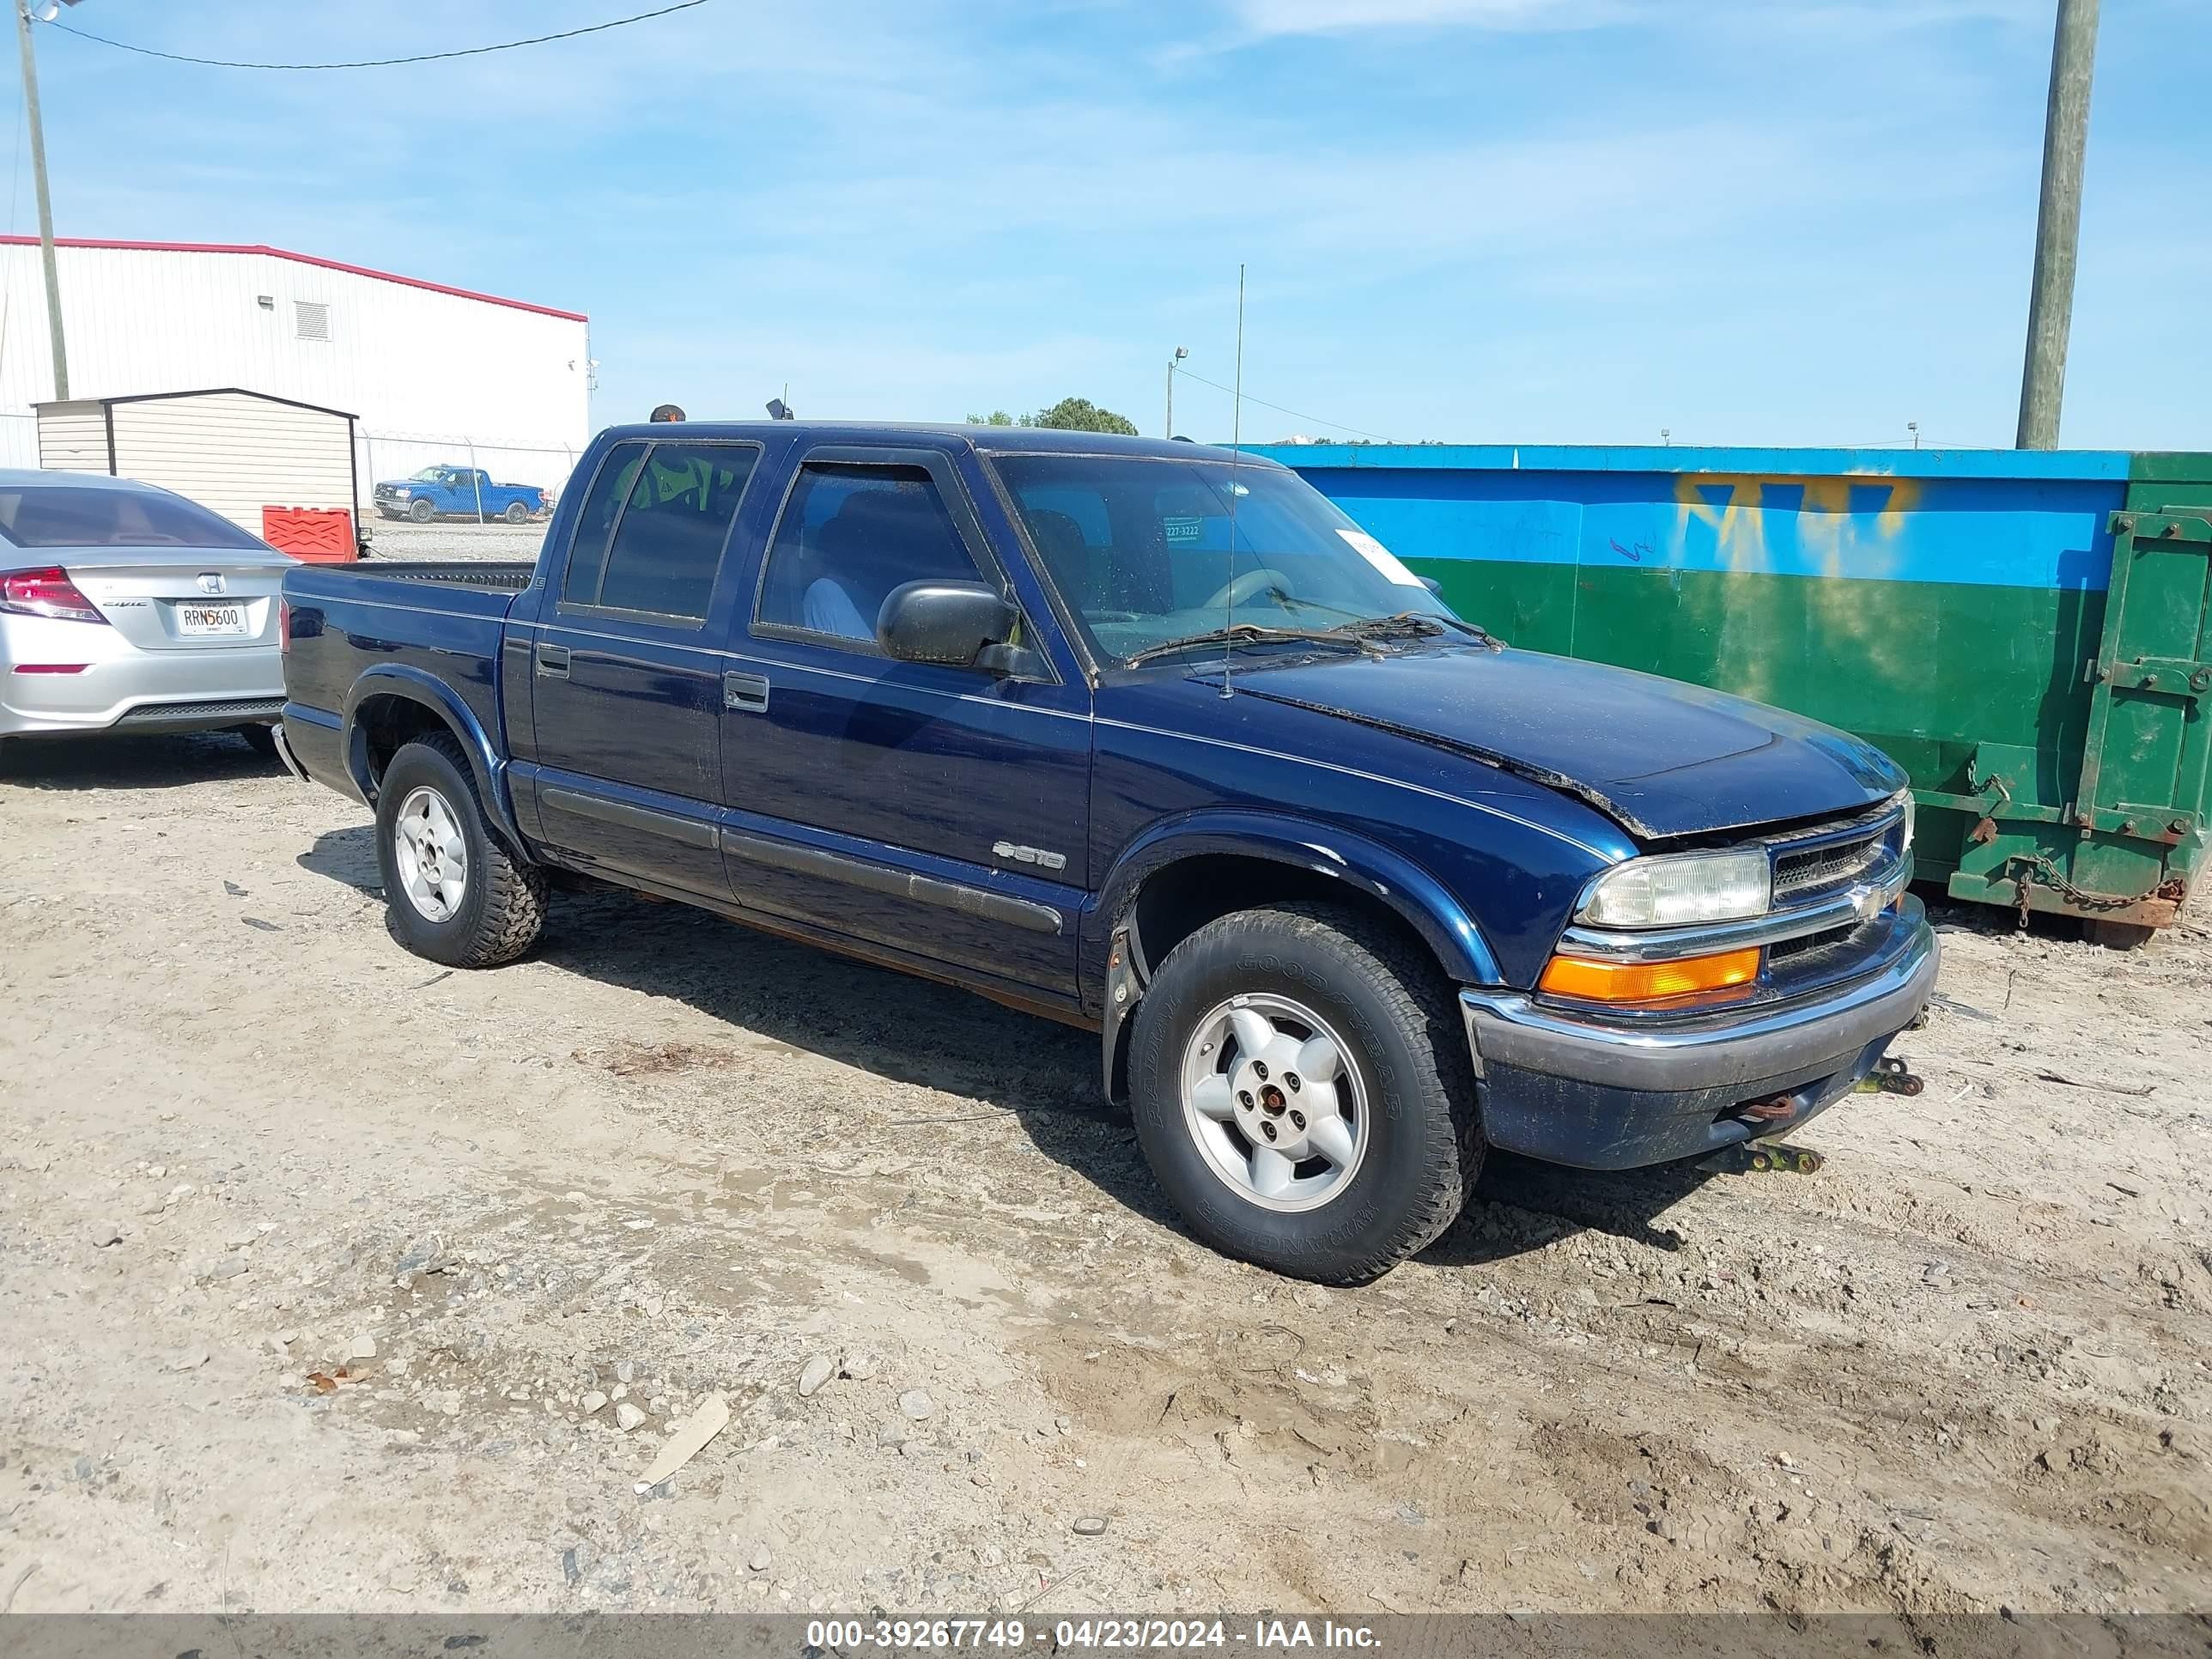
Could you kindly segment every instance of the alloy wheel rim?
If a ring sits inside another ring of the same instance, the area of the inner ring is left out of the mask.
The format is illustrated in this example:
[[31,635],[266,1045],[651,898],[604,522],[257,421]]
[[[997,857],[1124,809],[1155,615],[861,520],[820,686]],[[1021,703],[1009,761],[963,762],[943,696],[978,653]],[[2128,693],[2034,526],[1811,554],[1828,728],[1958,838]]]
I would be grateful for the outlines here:
[[467,846],[458,819],[448,801],[434,788],[419,786],[404,799],[394,825],[394,848],[402,889],[413,908],[427,921],[441,923],[453,917],[466,896],[468,875]]
[[1364,1079],[1351,1051],[1325,1019],[1303,1002],[1272,994],[1255,994],[1227,999],[1199,1021],[1186,1048],[1182,1071],[1182,1097],[1186,1127],[1212,1172],[1240,1197],[1265,1209],[1289,1212],[1316,1210],[1341,1196],[1356,1176],[1369,1147],[1371,1119]]

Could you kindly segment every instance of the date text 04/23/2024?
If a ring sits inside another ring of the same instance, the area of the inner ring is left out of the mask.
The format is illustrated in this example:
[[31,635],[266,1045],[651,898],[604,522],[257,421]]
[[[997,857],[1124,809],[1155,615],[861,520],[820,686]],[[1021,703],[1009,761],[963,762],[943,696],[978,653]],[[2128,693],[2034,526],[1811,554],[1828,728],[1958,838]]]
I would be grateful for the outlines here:
[[1376,1632],[1365,1625],[1298,1619],[1255,1619],[1243,1626],[1222,1620],[1096,1617],[1031,1624],[1018,1620],[836,1620],[811,1621],[807,1628],[808,1659],[823,1653],[866,1650],[956,1650],[963,1648],[1015,1651],[1032,1645],[1112,1651],[1170,1651],[1243,1646],[1261,1650],[1333,1649],[1371,1651],[1380,1644]]

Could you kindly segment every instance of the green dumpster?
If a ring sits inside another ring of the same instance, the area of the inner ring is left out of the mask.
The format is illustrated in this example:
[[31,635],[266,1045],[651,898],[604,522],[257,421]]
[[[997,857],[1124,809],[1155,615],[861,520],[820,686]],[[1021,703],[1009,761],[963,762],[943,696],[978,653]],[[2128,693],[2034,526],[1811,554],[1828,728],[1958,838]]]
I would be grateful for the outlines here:
[[1260,450],[1299,471],[1468,615],[1516,646],[1594,659],[1721,688],[1799,711],[1868,738],[1907,768],[1921,805],[1918,872],[1961,899],[2082,917],[2108,942],[2130,943],[2178,915],[2204,846],[2212,791],[2206,723],[2212,712],[2212,455],[2084,452],[1285,445]]

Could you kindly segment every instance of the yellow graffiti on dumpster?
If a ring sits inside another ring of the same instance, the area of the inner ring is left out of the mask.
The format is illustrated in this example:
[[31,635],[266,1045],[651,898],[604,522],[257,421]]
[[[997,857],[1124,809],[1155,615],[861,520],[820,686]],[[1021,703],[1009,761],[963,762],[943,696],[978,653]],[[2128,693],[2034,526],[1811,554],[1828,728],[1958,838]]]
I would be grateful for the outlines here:
[[[1919,480],[1858,476],[1768,476],[1684,473],[1675,477],[1677,549],[1710,536],[1722,580],[1722,612],[1709,643],[1716,684],[1746,696],[1778,702],[1785,688],[1802,708],[1808,685],[1823,688],[1815,716],[1847,723],[1856,689],[1868,677],[1893,684],[1909,672],[1915,653],[1931,643],[1899,638],[1889,607],[1868,605],[1863,581],[1896,579],[1904,558],[1903,532],[1923,493]],[[1777,568],[1774,542],[1794,544],[1794,554]],[[1812,672],[1816,663],[1841,672]]]

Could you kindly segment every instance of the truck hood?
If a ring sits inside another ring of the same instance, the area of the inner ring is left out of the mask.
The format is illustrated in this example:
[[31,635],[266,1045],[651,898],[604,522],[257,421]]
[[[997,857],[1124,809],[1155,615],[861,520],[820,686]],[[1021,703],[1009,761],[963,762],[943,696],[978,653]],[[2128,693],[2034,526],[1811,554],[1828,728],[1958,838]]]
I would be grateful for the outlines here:
[[1905,774],[1881,751],[1847,733],[1743,698],[1632,671],[1527,651],[1442,647],[1376,659],[1344,659],[1249,670],[1235,677],[1236,692],[1340,717],[1457,752],[1571,793],[1600,808],[1638,837],[1657,840],[1860,811],[1905,787]]

